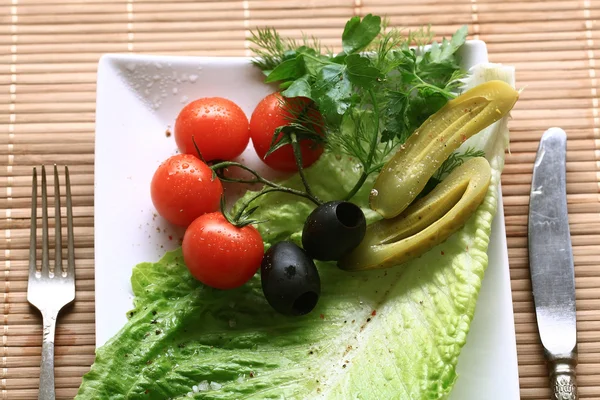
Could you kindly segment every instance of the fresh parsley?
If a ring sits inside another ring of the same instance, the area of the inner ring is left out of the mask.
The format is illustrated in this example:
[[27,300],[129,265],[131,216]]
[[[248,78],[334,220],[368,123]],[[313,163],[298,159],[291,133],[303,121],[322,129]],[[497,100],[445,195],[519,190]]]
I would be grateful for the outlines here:
[[[342,34],[342,52],[335,54],[323,50],[317,39],[305,37],[299,42],[282,37],[272,28],[256,30],[250,39],[255,56],[254,63],[265,73],[267,82],[278,82],[283,95],[288,98],[301,97],[311,98],[323,118],[323,124],[316,130],[316,125],[295,110],[288,110],[292,118],[289,127],[278,129],[273,143],[275,147],[290,143],[289,133],[297,131],[296,137],[324,140],[329,149],[355,157],[361,164],[364,173],[346,198],[352,198],[369,175],[379,171],[390,154],[400,145],[430,116],[436,112],[455,96],[466,73],[459,68],[458,50],[466,41],[467,27],[460,28],[450,39],[443,39],[440,43],[432,42],[433,35],[429,27],[410,32],[390,27],[380,17],[369,14],[362,18],[354,17],[347,22]],[[445,165],[452,168],[457,163]]]

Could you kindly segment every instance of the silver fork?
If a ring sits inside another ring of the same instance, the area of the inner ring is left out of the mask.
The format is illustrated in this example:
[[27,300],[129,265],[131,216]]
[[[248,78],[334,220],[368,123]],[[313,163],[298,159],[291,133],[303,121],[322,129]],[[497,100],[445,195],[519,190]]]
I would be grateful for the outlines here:
[[54,341],[57,316],[60,310],[75,299],[75,272],[72,206],[69,171],[65,165],[66,206],[67,214],[68,251],[67,268],[63,269],[62,255],[61,210],[60,187],[57,166],[54,164],[55,218],[55,266],[54,271],[50,270],[49,260],[48,219],[46,172],[42,165],[42,254],[41,271],[36,268],[37,228],[37,170],[33,167],[31,221],[28,288],[27,300],[41,312],[43,319],[43,339],[38,400],[55,400],[54,363]]

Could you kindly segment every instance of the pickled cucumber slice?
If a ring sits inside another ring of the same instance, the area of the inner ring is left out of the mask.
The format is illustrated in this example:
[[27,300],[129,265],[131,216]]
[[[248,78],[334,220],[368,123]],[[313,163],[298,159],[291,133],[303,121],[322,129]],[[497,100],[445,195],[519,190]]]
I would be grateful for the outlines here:
[[359,246],[337,263],[340,268],[346,270],[361,270],[386,268],[401,264],[419,256],[446,239],[463,226],[470,216],[474,213],[485,197],[491,178],[491,167],[484,157],[471,158],[455,169],[430,193],[410,206],[400,215],[392,219],[383,219],[368,226],[365,237]]
[[446,159],[467,139],[503,117],[511,110],[518,98],[518,92],[504,81],[495,80],[483,83],[453,99],[421,125],[383,168],[376,180],[370,198],[370,207],[385,218],[392,218],[403,212],[422,190],[429,179]]

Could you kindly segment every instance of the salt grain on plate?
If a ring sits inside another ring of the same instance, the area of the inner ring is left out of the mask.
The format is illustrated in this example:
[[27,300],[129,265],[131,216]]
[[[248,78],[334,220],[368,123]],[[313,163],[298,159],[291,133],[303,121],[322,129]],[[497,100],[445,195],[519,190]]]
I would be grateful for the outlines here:
[[190,76],[189,74],[189,80],[191,83],[195,83],[197,81],[198,77],[199,76],[195,74],[191,74]]
[[172,90],[173,95],[176,95],[178,92],[178,88],[175,88],[175,86]]

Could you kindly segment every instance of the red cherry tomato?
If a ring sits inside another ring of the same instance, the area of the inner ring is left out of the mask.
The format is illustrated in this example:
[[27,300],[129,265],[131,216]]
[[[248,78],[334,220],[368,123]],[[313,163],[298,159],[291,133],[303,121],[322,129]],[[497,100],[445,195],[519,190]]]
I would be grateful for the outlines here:
[[174,134],[177,145],[182,153],[197,155],[192,139],[193,137],[206,162],[216,160],[230,160],[240,155],[248,145],[249,139],[249,125],[248,120],[242,109],[233,102],[227,99],[219,97],[199,98],[185,106],[180,112],[176,120]]
[[228,222],[220,211],[203,215],[196,219],[186,230],[182,245],[184,261],[190,272],[194,277],[206,285],[219,289],[230,289],[238,287],[247,282],[256,272],[260,266],[264,251],[264,245],[260,234],[253,226],[249,225],[239,228]]
[[[298,171],[291,144],[285,145],[265,158],[266,154],[270,148],[274,133],[276,128],[289,124],[289,120],[292,116],[286,107],[309,107],[308,116],[316,122],[313,126],[316,132],[320,134],[323,121],[321,114],[313,107],[310,99],[302,97],[291,99],[285,99],[280,93],[273,93],[264,98],[256,107],[251,117],[250,124],[250,134],[253,145],[258,155],[267,165],[276,170],[288,172]],[[303,168],[312,165],[323,153],[323,145],[310,140],[301,140],[300,145]],[[282,106],[282,101],[288,102]]]
[[158,213],[169,222],[176,225],[187,226],[199,216],[208,212],[213,212],[219,209],[220,199],[223,193],[223,188],[221,182],[217,177],[213,178],[211,169],[204,163],[196,157],[186,154],[179,154],[169,158],[158,167],[151,181],[151,195],[152,201]]

